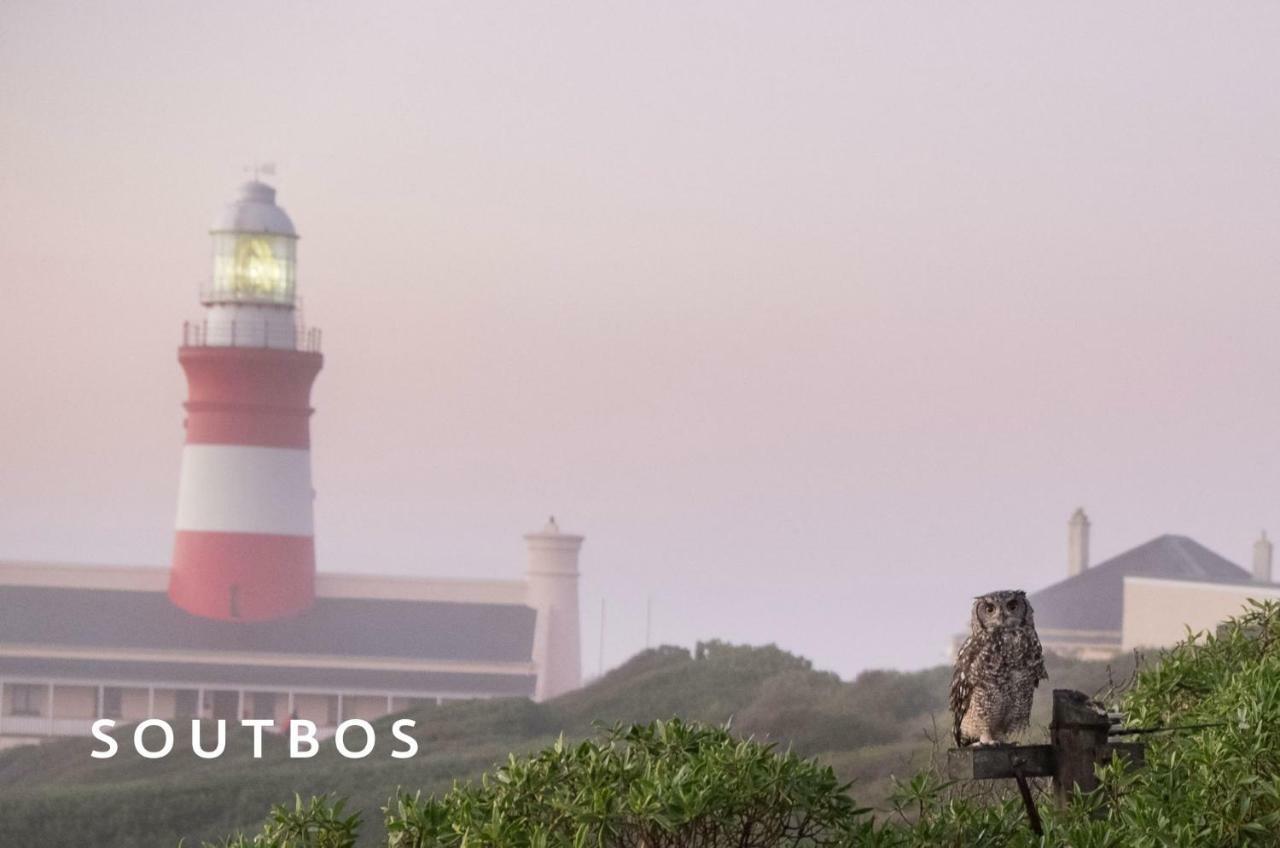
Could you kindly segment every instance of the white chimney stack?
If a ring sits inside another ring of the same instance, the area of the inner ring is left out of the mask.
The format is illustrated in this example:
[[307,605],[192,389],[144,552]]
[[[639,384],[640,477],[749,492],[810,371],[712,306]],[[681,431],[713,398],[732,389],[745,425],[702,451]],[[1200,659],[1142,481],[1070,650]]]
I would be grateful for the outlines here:
[[1269,584],[1272,580],[1272,565],[1273,545],[1267,537],[1264,530],[1254,545],[1253,558],[1253,570],[1255,581]]
[[540,531],[525,535],[528,556],[527,587],[527,602],[537,611],[532,658],[538,670],[534,699],[540,701],[577,688],[581,685],[581,662],[579,624],[578,559],[584,536],[562,533],[553,516]]
[[1073,577],[1082,573],[1089,567],[1089,544],[1090,522],[1082,507],[1078,508],[1073,514],[1069,522],[1068,541],[1068,577]]

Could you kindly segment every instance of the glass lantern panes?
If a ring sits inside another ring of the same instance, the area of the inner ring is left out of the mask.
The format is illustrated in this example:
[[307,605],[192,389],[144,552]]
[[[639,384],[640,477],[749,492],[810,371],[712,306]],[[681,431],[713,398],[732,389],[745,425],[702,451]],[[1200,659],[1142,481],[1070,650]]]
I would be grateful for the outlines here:
[[212,283],[204,298],[205,302],[236,302],[282,304],[294,303],[296,275],[296,238],[282,235],[226,232],[213,233],[214,253],[214,269]]

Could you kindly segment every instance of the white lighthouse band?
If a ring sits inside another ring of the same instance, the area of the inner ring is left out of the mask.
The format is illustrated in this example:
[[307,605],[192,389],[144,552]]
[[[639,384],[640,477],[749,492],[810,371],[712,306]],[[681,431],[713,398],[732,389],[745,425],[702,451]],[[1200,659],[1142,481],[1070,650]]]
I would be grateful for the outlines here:
[[313,535],[310,450],[236,445],[188,444],[183,451],[176,526],[178,531],[250,533],[309,537]]

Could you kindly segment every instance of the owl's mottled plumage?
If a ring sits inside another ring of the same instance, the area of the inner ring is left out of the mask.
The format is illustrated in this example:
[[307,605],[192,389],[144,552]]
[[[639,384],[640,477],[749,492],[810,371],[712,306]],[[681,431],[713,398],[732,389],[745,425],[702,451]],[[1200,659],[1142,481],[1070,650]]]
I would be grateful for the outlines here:
[[972,610],[970,634],[959,651],[950,688],[950,707],[954,717],[954,734],[957,746],[1003,742],[1028,725],[1034,692],[1040,680],[1047,679],[1042,649],[1034,624],[1033,611],[1023,591],[997,591],[976,598]]

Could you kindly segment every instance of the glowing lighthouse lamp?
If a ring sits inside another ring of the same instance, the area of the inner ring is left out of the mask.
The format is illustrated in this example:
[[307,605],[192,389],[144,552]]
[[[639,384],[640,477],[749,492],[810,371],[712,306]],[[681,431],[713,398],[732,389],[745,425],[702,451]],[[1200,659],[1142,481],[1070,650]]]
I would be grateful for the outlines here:
[[275,203],[275,189],[256,180],[243,184],[239,198],[225,208],[211,230],[214,251],[212,281],[201,291],[204,319],[186,325],[179,359],[188,381],[186,432],[178,499],[177,528],[169,590],[171,601],[193,614],[217,619],[251,621],[282,617],[305,610],[314,600],[313,496],[309,447],[310,388],[322,365],[318,331],[301,331],[296,313],[296,231],[286,212]]

